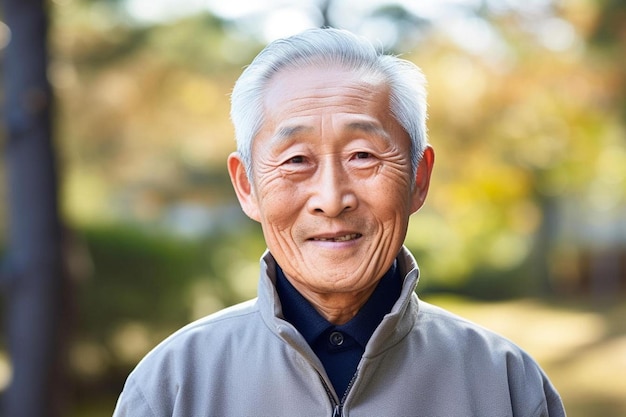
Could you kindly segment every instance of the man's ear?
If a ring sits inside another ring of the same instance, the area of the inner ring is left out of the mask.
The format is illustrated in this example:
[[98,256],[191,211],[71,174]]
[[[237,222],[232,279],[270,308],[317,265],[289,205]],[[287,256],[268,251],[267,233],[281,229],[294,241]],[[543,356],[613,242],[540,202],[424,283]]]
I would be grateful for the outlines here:
[[247,175],[245,166],[238,152],[234,152],[229,155],[227,162],[228,170],[232,184],[242,209],[247,216],[256,221],[260,222],[258,203],[254,191],[253,187]]
[[416,176],[411,198],[411,213],[415,213],[421,208],[425,201],[429,188],[432,170],[434,165],[435,156],[433,148],[429,145],[427,145],[416,171]]

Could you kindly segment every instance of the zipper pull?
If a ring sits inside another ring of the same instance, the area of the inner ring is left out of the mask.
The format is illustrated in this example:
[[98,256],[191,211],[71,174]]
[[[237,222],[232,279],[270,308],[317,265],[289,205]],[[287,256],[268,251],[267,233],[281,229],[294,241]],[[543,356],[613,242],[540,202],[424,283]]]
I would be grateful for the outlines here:
[[337,404],[334,409],[332,417],[343,417],[343,407],[341,404]]

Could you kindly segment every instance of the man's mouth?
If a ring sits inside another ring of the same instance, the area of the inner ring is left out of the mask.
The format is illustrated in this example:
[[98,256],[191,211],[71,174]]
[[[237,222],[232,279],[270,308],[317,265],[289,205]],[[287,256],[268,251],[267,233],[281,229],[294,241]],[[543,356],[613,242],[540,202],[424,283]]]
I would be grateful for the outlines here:
[[356,239],[362,236],[361,234],[355,233],[351,233],[353,234],[348,234],[340,236],[332,237],[316,237],[311,240],[315,241],[321,241],[338,242],[342,242]]

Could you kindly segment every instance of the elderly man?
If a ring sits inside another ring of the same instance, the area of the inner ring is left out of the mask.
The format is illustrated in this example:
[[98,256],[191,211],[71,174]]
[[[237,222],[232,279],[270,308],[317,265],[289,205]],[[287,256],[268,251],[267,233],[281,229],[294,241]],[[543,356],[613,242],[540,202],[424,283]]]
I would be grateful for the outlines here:
[[418,299],[414,291],[419,276],[415,260],[403,245],[410,215],[424,205],[435,155],[426,138],[425,81],[418,67],[407,61],[380,53],[369,43],[343,30],[315,29],[268,45],[243,72],[232,92],[232,112],[238,151],[228,157],[228,170],[244,213],[261,224],[268,249],[261,261],[258,298],[224,310],[184,327],[149,353],[128,378],[114,415],[144,417],[153,416],[407,416],[444,417],[565,416],[560,397],[540,368],[526,353],[504,338]]

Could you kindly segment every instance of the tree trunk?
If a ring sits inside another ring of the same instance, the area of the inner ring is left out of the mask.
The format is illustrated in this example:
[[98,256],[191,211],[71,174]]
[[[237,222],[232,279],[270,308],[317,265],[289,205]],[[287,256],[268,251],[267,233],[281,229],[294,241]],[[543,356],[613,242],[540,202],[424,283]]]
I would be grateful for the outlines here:
[[62,343],[63,279],[61,255],[61,225],[58,212],[56,166],[51,137],[52,92],[47,77],[47,17],[43,0],[3,0],[5,23],[10,27],[11,37],[4,54],[5,108],[7,132],[6,156],[9,224],[7,259],[8,279],[6,298],[8,343],[12,366],[12,379],[3,399],[3,415],[7,417],[56,417],[62,414],[61,406],[65,384],[60,379],[63,373],[63,354]]
[[331,5],[332,0],[322,0],[319,6],[320,13],[322,17],[322,23],[320,27],[324,28],[329,27],[333,27],[332,23],[331,22],[329,14],[329,10]]

